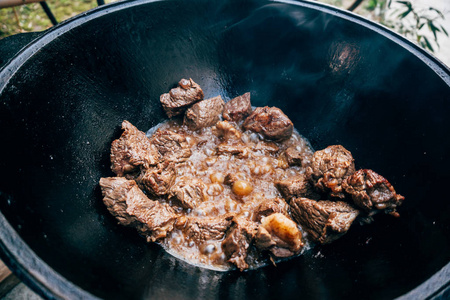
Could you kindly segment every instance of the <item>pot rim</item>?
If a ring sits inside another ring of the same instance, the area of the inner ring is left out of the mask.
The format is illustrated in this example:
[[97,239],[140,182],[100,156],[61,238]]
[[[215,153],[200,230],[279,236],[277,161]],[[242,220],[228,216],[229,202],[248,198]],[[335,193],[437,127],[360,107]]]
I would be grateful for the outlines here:
[[[99,299],[63,277],[37,256],[9,223],[0,211],[0,256],[5,263],[19,278],[40,295],[48,299]],[[171,0],[132,0],[130,1],[120,1],[98,7],[69,19],[43,32],[43,34],[18,51],[15,56],[0,69],[0,95],[10,80],[26,61],[39,51],[43,47],[56,39],[61,35],[87,22],[114,12],[150,3]],[[385,26],[366,19],[354,13],[325,4],[304,0],[294,1],[290,0],[269,0],[270,2],[294,5],[315,10],[338,17],[378,33],[407,50],[426,64],[450,87],[450,68],[445,65],[436,57]],[[436,297],[450,289],[450,261],[443,268],[421,284],[406,294],[397,298],[402,300],[409,299],[425,298],[429,299]]]

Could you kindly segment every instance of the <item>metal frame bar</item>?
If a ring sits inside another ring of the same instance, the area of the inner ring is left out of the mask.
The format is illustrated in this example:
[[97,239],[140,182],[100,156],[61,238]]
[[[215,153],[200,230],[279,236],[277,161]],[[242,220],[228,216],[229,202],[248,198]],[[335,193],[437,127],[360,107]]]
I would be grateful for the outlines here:
[[56,19],[51,10],[45,1],[41,1],[43,2],[39,2],[44,11],[47,15],[53,25],[59,24],[58,23]]

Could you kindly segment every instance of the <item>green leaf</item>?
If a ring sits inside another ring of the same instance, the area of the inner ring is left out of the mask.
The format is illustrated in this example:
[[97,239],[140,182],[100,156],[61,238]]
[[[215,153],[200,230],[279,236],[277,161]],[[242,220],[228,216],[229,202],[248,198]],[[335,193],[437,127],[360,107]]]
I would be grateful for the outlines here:
[[405,5],[409,7],[411,7],[411,2],[407,1],[395,1],[398,3]]
[[409,9],[408,9],[402,13],[397,16],[401,19],[402,19],[406,17],[412,10],[410,7]]
[[441,28],[443,33],[448,37],[450,35],[448,33],[442,25],[440,26]]
[[422,28],[425,24],[426,23],[421,23],[418,27],[419,30],[422,29]]
[[420,41],[419,43],[422,48],[426,49],[426,45],[424,41]]
[[434,52],[434,50],[431,44],[426,36],[423,36],[424,40],[426,44],[427,48],[429,48],[431,52]]
[[438,28],[434,25],[432,21],[428,21],[428,23],[427,21],[428,27],[432,32],[434,36],[434,39],[437,40],[437,34],[436,32],[441,30],[438,29],[440,28]]
[[441,11],[433,7],[429,7],[429,10],[435,11],[442,19],[445,19],[445,17]]

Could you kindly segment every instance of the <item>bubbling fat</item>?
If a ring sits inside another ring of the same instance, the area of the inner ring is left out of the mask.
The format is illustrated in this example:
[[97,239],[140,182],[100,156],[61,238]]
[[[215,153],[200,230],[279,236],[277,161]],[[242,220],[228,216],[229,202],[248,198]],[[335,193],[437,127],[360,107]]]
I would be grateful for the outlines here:
[[[305,172],[305,166],[309,165],[314,152],[308,141],[295,130],[290,138],[281,142],[268,141],[258,134],[250,131],[242,132],[239,143],[249,149],[245,155],[219,154],[217,149],[222,140],[214,134],[214,130],[210,127],[195,131],[190,130],[178,120],[169,120],[150,129],[147,133],[148,138],[158,129],[169,130],[184,135],[192,151],[191,156],[184,162],[177,164],[175,184],[183,178],[194,178],[202,181],[205,185],[205,199],[193,209],[184,209],[178,206],[170,200],[163,198],[157,200],[171,205],[180,216],[188,218],[192,217],[199,218],[219,217],[230,214],[250,220],[254,219],[255,210],[263,201],[278,198],[283,199],[275,185],[276,181],[285,179]],[[188,263],[213,270],[226,271],[235,267],[228,262],[222,247],[222,243],[225,236],[219,239],[200,242],[190,238],[183,232],[183,228],[176,227],[167,237],[157,242],[171,255]],[[266,264],[268,260],[262,257],[255,247],[251,246],[246,260],[249,264],[250,269],[258,268]],[[289,166],[283,152],[292,145],[302,154],[302,165]],[[224,179],[228,174],[235,175],[239,180],[233,184],[227,184]],[[311,247],[304,238],[305,245],[300,254]],[[278,151],[273,151],[274,143],[278,147]],[[263,150],[269,148],[273,149],[271,151]]]

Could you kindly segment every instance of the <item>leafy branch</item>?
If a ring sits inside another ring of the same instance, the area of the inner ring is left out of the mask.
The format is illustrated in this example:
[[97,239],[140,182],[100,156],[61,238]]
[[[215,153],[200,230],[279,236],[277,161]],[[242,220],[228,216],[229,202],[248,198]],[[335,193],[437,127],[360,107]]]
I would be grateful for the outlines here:
[[[448,37],[449,35],[445,28],[439,23],[445,19],[444,14],[439,10],[433,7],[428,7],[419,9],[412,4],[411,1],[403,1],[397,0],[395,2],[399,8],[392,9],[392,0],[362,0],[356,0],[346,9],[353,11],[357,8],[364,2],[367,4],[365,9],[372,11],[378,8],[392,10],[391,14],[396,18],[394,20],[386,19],[384,14],[380,19],[380,22],[389,27],[390,27],[406,37],[416,41],[420,46],[433,52],[435,51],[435,46],[439,47],[438,37],[442,34]],[[432,37],[431,40],[427,31],[432,33]]]
[[[448,37],[448,33],[445,29],[439,22],[445,18],[441,11],[433,7],[418,9],[409,1],[397,1],[395,2],[403,6],[393,12],[398,14],[397,15],[398,20],[390,23],[391,27],[407,37],[414,39],[420,45],[424,48],[434,52],[433,43],[438,47],[439,47],[438,36],[441,33]],[[423,32],[424,25],[433,35],[433,42]],[[390,8],[392,0],[388,2],[388,8]]]

